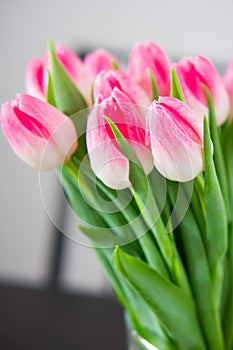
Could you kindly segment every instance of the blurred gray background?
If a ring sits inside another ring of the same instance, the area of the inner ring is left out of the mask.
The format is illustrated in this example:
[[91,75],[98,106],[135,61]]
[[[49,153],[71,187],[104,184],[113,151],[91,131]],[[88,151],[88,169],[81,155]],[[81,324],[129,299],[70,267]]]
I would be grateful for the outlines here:
[[[103,46],[115,52],[128,52],[137,41],[154,40],[170,54],[174,57],[199,53],[206,55],[216,62],[225,65],[233,56],[233,0],[197,0],[193,1],[143,0],[114,1],[108,0],[68,0],[64,1],[48,0],[0,0],[0,103],[13,98],[15,94],[24,92],[24,74],[27,63],[34,56],[43,56],[48,39],[53,39],[55,43],[62,43],[77,52]],[[12,152],[6,141],[0,132],[1,176],[0,195],[0,282],[15,285],[42,287],[48,282],[54,242],[55,232],[41,201],[38,172],[22,163]],[[87,293],[108,293],[109,289],[99,264],[92,250],[66,239],[59,282],[61,287],[70,291],[83,291]],[[44,177],[44,187],[48,188],[49,196],[54,206],[58,205],[57,185],[52,174]],[[69,218],[64,223],[64,230],[69,223]]]

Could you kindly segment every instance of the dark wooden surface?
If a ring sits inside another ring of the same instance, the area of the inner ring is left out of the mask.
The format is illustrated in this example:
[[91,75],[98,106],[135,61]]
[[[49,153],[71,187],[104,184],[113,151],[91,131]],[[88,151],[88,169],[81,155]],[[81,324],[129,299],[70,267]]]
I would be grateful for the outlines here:
[[56,290],[42,290],[30,289],[8,286],[0,286],[0,349],[3,350],[126,350],[126,344],[122,310],[118,303],[112,298],[90,297],[82,295],[67,294]]

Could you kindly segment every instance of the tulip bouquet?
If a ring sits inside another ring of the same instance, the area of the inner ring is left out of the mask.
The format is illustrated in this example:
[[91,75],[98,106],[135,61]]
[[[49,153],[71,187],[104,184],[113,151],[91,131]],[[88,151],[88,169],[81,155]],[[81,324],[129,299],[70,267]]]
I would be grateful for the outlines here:
[[26,74],[27,94],[18,95],[15,99],[3,104],[1,111],[2,130],[16,154],[27,163],[40,169],[56,169],[67,199],[77,216],[79,229],[89,238],[108,276],[115,294],[125,310],[131,336],[141,349],[181,350],[233,350],[233,174],[233,63],[229,66],[223,80],[210,60],[202,56],[182,58],[178,63],[172,63],[164,51],[153,42],[137,44],[130,53],[127,70],[123,68],[117,58],[102,49],[89,54],[83,60],[61,45],[55,51],[51,42],[48,51],[43,59],[33,59],[28,66]]

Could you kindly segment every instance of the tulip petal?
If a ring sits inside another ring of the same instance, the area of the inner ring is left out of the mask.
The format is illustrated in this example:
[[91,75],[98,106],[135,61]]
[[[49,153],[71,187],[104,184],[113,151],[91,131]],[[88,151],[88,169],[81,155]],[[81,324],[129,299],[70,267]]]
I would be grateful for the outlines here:
[[24,161],[28,164],[34,167],[46,170],[52,169],[69,159],[77,147],[77,137],[74,125],[71,120],[58,110],[52,106],[38,99],[28,95],[17,95],[16,99],[3,104],[1,110],[1,119],[2,129],[5,135],[12,147],[15,153]]
[[111,96],[106,99],[100,100],[100,104],[96,104],[89,115],[87,127],[87,144],[88,152],[92,168],[96,175],[108,186],[112,188],[122,189],[130,186],[129,177],[129,161],[122,153],[116,141],[112,131],[104,116],[109,117],[117,126],[125,138],[129,141],[147,173],[151,171],[153,167],[153,161],[150,149],[145,146],[145,121],[137,106],[133,105],[128,97],[121,91],[115,87]]
[[224,84],[228,94],[230,102],[230,114],[229,112],[231,119],[233,116],[233,59],[228,66],[224,76]]
[[153,98],[153,92],[150,75],[150,71],[152,72],[155,78],[157,88],[160,96],[168,96],[170,92],[170,66],[171,66],[169,57],[166,54],[159,46],[152,42],[149,42],[145,45],[139,43],[135,46],[131,52],[128,65],[128,70],[129,76],[141,86],[147,94],[151,101]]
[[116,62],[118,67],[120,67],[120,65],[116,57],[110,53],[106,50],[102,49],[98,49],[86,55],[84,59],[84,64],[90,71],[93,77],[94,78],[95,78],[97,74],[101,72],[103,70],[108,70],[112,68],[112,61]]
[[104,71],[100,72],[97,76],[94,85],[94,100],[97,96],[101,95],[103,99],[104,99],[110,96],[115,87],[126,94],[129,98],[129,102],[139,105],[144,106],[149,106],[150,101],[147,95],[142,88],[128,77],[123,71],[119,70],[114,70],[110,69],[112,70]]
[[221,125],[226,120],[229,110],[229,103],[228,96],[217,70],[211,61],[205,57],[198,54],[196,57],[183,57],[180,62],[173,65],[176,72],[179,78],[186,101],[202,118],[204,114],[208,116],[208,105],[203,85],[207,87],[211,94],[214,103],[217,125]]
[[56,49],[56,55],[58,59],[63,66],[66,70],[68,74],[75,84],[78,84],[79,76],[79,71],[82,66],[82,62],[80,58],[73,52],[61,44],[59,44]]
[[26,75],[25,79],[26,89],[27,93],[40,99],[45,100],[46,90],[48,79],[47,73],[44,69],[44,63],[42,59],[38,58],[33,58],[28,65],[26,71]]
[[153,103],[149,109],[147,117],[150,134],[150,138],[155,167],[157,168],[162,175],[171,180],[179,181],[183,182],[188,181],[196,177],[203,169],[203,133],[202,120],[184,103],[174,98],[164,97]]

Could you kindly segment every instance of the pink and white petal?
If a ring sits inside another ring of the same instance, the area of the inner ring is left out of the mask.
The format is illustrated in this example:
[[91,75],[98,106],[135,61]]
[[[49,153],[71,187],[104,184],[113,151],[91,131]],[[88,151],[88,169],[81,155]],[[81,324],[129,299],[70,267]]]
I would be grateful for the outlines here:
[[[63,163],[64,159],[68,159],[75,150],[77,145],[77,137],[75,128],[71,120],[55,108],[47,103],[28,95],[18,95],[16,99],[8,102],[3,105],[1,111],[1,117],[2,129],[11,146],[17,155],[29,165],[46,170],[52,169],[57,166]],[[51,118],[48,122],[46,118]],[[46,155],[44,153],[46,147]]]
[[150,105],[150,100],[148,96],[145,91],[141,88],[139,84],[136,83],[122,71],[118,70],[119,71],[115,71],[116,78],[117,78],[120,84],[121,90],[128,95],[132,102],[140,106],[147,107]]
[[39,122],[47,129],[49,133],[53,132],[55,128],[56,128],[68,118],[63,113],[53,106],[45,102],[31,96],[24,94],[22,95],[18,95],[16,96],[18,108],[24,112],[26,114],[27,114]]
[[[150,108],[153,114],[153,108],[154,107],[156,108],[155,112],[155,116],[158,121],[161,117],[161,124],[167,120],[167,124],[172,123],[177,126],[177,133],[180,129],[182,131],[192,139],[199,143],[202,143],[203,133],[203,116],[201,120],[196,113],[185,103],[184,103],[178,99],[171,97],[160,97],[158,101],[153,102]],[[153,117],[152,113],[151,116]]]
[[[116,87],[113,90],[111,97],[117,104],[120,108],[122,116],[123,116],[122,121],[126,122],[126,126],[135,126],[143,128],[145,128],[145,118],[146,108],[140,106],[134,103],[132,103],[131,99],[123,92]],[[119,122],[121,120],[116,120],[116,122],[118,121]]]
[[215,111],[216,117],[216,122],[218,126],[222,125],[226,120],[229,115],[230,111],[230,100],[228,95],[227,92],[223,86],[218,88],[218,93],[214,102]]
[[56,49],[56,54],[59,60],[62,64],[66,70],[68,74],[75,84],[77,84],[79,80],[79,72],[83,64],[80,58],[72,51],[67,48],[63,45],[58,45]]
[[153,158],[151,150],[142,144],[133,140],[128,140],[128,141],[133,149],[139,160],[142,166],[144,171],[147,175],[153,170],[154,164]]
[[86,55],[84,59],[84,65],[89,68],[91,73],[92,73],[93,79],[99,73],[103,70],[107,70],[112,68],[112,61],[115,61],[120,68],[120,65],[116,57],[110,53],[106,50],[102,49],[98,49]]
[[122,189],[126,188],[130,186],[129,177],[129,163],[126,157],[125,158],[119,150],[115,147],[111,140],[98,144],[94,150],[92,150],[91,154],[89,153],[92,168],[96,175],[109,187],[115,189]]
[[[160,172],[166,177],[171,180],[178,181],[187,181],[192,179],[203,170],[203,149],[202,120],[185,104],[177,99],[166,97],[161,97],[158,102],[154,102],[150,108],[147,115],[150,134],[151,147],[155,165]],[[176,107],[175,111],[169,107],[174,105]]]
[[170,71],[171,63],[170,59],[167,55],[164,50],[163,50],[157,45],[153,42],[149,41],[145,46],[146,48],[153,60],[153,66],[150,67],[154,73],[160,96],[168,96],[170,93]]
[[203,153],[202,146],[192,140],[182,133],[180,133],[177,127],[172,123],[161,124],[159,122],[153,124],[154,130],[151,131],[151,144],[154,161],[155,166],[162,175],[171,180],[184,182],[192,179],[198,175],[203,169]]
[[149,54],[145,48],[143,44],[139,43],[138,42],[131,52],[128,64],[128,74],[134,81],[138,83],[148,96],[148,97],[151,101],[153,99],[153,95],[149,71],[153,66],[153,62],[152,58]]
[[44,69],[43,60],[39,58],[33,58],[29,63],[26,69],[25,84],[27,93],[38,98],[45,100],[47,82],[48,80],[47,73]]
[[[203,165],[200,160],[202,155],[202,150],[200,146],[192,141],[192,146],[187,150],[185,147],[177,146],[175,152],[171,145],[164,144],[163,140],[160,139],[155,141],[151,141],[153,154],[154,154],[154,165],[162,175],[171,180],[176,181],[185,182],[190,180],[194,178],[203,171]],[[192,154],[188,152],[192,152]]]
[[233,116],[233,59],[228,66],[224,76],[223,82],[228,94],[230,103],[230,112],[229,112],[231,119]]

